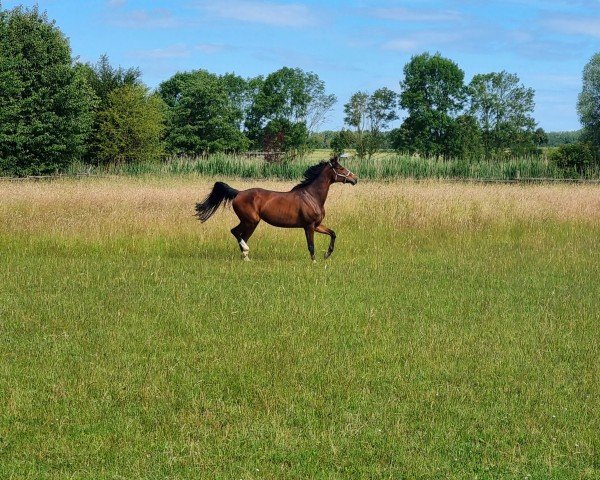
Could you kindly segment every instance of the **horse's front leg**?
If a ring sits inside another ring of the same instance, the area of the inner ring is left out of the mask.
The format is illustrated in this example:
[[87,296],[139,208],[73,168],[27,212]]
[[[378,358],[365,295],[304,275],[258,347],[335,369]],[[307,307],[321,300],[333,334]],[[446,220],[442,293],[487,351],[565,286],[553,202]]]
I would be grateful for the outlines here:
[[323,225],[320,225],[315,228],[316,232],[328,235],[330,236],[330,242],[329,247],[324,257],[326,260],[333,253],[335,244],[336,235],[334,231]]
[[311,256],[312,262],[316,262],[315,258],[314,237],[314,233],[315,229],[313,225],[312,225],[305,227],[305,234],[306,236],[308,249]]

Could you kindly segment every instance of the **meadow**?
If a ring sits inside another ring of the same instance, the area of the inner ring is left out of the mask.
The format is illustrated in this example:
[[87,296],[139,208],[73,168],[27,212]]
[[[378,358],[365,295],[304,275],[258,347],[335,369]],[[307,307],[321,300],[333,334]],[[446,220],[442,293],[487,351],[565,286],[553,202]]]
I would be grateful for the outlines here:
[[[287,479],[305,478],[460,479],[600,479],[600,185],[479,185],[438,181],[359,182],[358,186],[333,185],[324,222],[338,233],[335,253],[327,262],[322,258],[329,238],[316,235],[318,263],[311,264],[302,231],[277,229],[261,224],[249,242],[252,262],[243,262],[229,230],[235,223],[234,213],[224,209],[203,225],[193,217],[193,205],[207,193],[214,179],[191,176],[138,176],[0,184],[0,478],[13,479]],[[277,189],[290,188],[291,182],[226,179],[236,189],[254,185]]]

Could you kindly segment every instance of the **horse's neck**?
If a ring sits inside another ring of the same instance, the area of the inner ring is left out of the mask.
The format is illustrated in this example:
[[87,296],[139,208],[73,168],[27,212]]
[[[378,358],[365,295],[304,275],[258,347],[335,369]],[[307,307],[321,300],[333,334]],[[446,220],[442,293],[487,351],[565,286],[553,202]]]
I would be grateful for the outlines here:
[[322,174],[320,177],[315,180],[312,184],[307,187],[306,191],[312,195],[322,208],[323,207],[327,198],[328,193],[331,182],[330,178],[326,175]]

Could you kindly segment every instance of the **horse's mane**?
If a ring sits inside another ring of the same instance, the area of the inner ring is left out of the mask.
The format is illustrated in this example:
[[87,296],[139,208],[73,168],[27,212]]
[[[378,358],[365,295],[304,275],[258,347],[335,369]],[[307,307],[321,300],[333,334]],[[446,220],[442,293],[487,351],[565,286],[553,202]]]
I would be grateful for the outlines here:
[[303,175],[303,178],[301,182],[295,186],[294,186],[292,190],[296,190],[309,185],[313,183],[319,176],[323,170],[328,164],[328,161],[323,161],[307,168]]

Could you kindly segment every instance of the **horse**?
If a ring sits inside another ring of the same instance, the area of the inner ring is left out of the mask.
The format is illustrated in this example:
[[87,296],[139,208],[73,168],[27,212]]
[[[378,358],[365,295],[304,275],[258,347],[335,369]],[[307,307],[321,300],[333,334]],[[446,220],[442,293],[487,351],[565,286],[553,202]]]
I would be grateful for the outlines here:
[[242,253],[242,260],[249,260],[249,248],[247,243],[261,220],[275,227],[304,229],[311,260],[315,263],[314,232],[329,235],[330,243],[324,259],[329,258],[334,250],[336,236],[335,232],[321,223],[325,216],[325,204],[330,186],[334,183],[349,183],[356,186],[358,180],[357,176],[339,163],[339,156],[335,156],[308,168],[304,173],[302,181],[287,192],[272,191],[260,188],[253,188],[241,191],[235,189],[223,182],[216,182],[212,190],[202,202],[196,204],[196,215],[202,223],[206,221],[214,214],[221,204],[226,205],[230,203],[241,223],[230,230],[237,242]]

